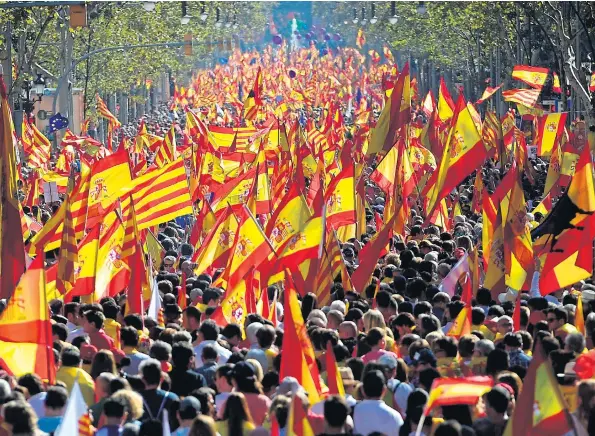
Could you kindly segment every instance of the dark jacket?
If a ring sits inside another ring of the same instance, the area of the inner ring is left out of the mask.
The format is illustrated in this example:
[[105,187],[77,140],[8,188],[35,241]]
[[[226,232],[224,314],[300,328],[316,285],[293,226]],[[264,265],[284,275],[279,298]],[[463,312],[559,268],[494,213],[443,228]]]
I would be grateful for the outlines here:
[[179,397],[175,393],[165,391],[161,389],[150,389],[142,392],[144,413],[141,420],[143,421],[153,419],[162,420],[163,410],[167,409],[169,416],[170,427],[174,431],[179,425],[176,414],[179,408],[180,401]]
[[181,397],[187,396],[193,391],[202,387],[207,386],[205,378],[200,374],[192,370],[174,367],[169,374],[171,381],[171,391]]

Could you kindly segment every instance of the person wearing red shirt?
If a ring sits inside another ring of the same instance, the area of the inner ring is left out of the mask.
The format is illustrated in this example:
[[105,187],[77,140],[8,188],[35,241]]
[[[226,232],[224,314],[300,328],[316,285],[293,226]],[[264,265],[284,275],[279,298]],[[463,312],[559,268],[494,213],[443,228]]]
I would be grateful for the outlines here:
[[95,346],[99,350],[111,350],[114,346],[114,340],[102,330],[106,318],[102,312],[95,310],[89,310],[84,313],[82,323],[84,331],[89,337],[91,345]]

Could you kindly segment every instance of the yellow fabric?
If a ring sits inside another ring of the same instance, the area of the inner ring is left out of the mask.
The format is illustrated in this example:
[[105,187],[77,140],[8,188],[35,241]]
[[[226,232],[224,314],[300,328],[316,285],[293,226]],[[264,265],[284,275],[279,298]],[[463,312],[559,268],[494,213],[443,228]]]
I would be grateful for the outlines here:
[[104,330],[106,334],[114,340],[114,346],[119,349],[121,348],[120,338],[119,331],[121,327],[120,323],[112,319],[107,318],[104,322]]
[[69,367],[62,366],[57,372],[56,379],[63,382],[66,386],[69,393],[71,392],[76,380],[78,382],[84,399],[86,404],[90,406],[95,403],[94,390],[94,382],[90,375],[81,368]]
[[[231,436],[229,432],[229,425],[227,420],[223,421],[218,421],[216,422],[217,426],[217,432],[218,432],[220,436]],[[248,434],[256,428],[255,425],[249,422],[245,421],[243,425],[243,432],[244,434]]]

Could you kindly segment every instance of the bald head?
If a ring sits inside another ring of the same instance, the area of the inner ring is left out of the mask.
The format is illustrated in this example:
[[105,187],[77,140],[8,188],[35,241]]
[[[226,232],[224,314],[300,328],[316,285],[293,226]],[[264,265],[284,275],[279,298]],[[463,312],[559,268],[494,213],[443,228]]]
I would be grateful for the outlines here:
[[352,321],[345,321],[340,324],[339,329],[339,335],[340,339],[344,339],[355,338],[357,337],[358,331],[356,324]]

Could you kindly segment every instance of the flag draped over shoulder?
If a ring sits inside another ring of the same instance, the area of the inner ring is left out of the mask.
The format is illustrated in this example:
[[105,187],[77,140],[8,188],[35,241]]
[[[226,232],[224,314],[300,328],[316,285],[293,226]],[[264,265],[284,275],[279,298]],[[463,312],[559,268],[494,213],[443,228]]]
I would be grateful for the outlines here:
[[14,140],[15,136],[11,112],[8,102],[4,81],[0,77],[0,95],[1,99],[0,116],[0,228],[0,298],[9,298],[25,269],[25,251],[21,229],[19,210],[20,206],[17,197],[17,180],[18,176],[17,167],[17,157]]
[[51,384],[55,383],[55,372],[52,333],[45,283],[44,256],[42,252],[33,262],[27,271],[21,278],[6,308],[0,316],[0,366],[17,377],[27,373],[34,373],[47,380]]

